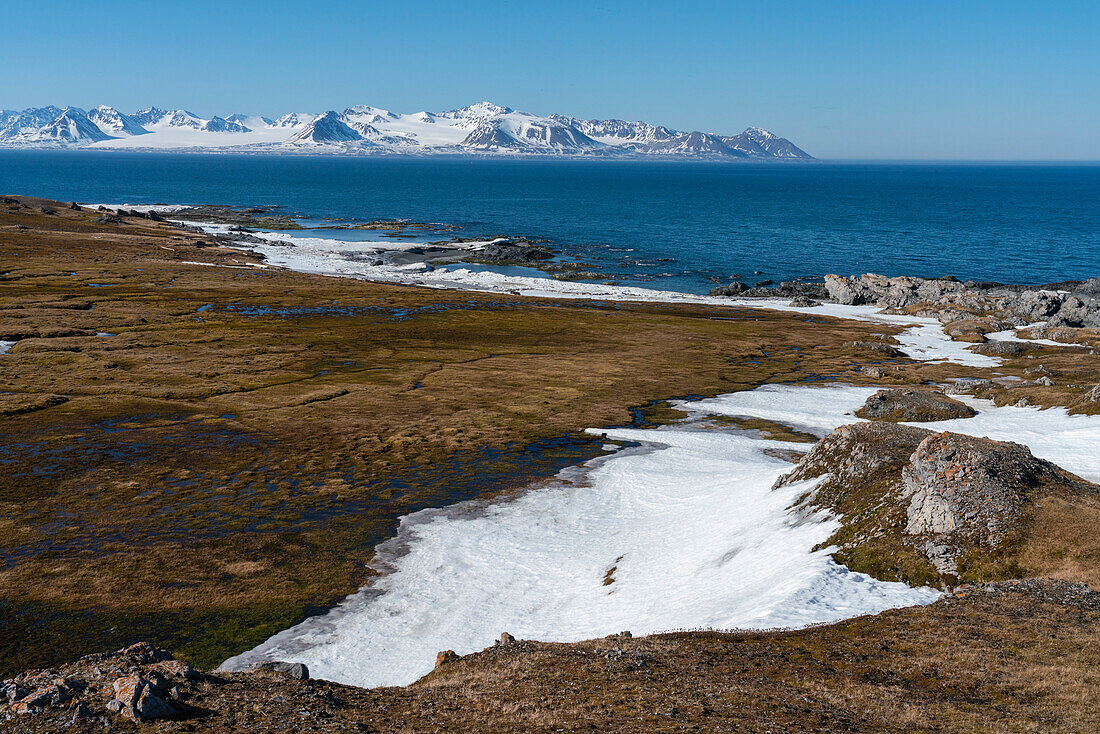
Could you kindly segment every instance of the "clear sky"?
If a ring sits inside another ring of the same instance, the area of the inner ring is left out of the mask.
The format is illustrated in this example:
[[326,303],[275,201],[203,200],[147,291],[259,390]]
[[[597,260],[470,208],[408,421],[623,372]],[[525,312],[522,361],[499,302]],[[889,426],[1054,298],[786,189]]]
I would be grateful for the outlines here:
[[5,3],[0,20],[0,108],[109,104],[128,112],[149,105],[186,108],[201,115],[325,110],[363,103],[402,112],[449,109],[484,99],[538,114],[557,112],[583,117],[641,119],[678,128],[733,134],[752,124],[768,128],[822,158],[949,159],[1100,159],[1100,1],[848,1],[662,2],[601,0],[552,2],[421,0],[416,2],[200,0],[136,2],[53,0]]

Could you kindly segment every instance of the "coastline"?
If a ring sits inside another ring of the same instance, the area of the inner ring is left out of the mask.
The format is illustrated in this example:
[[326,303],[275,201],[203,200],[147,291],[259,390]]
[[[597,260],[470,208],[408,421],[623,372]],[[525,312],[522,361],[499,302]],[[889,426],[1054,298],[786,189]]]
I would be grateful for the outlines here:
[[[597,298],[614,302],[653,303],[685,303],[714,306],[726,305],[884,323],[906,327],[894,337],[904,355],[917,361],[953,363],[982,369],[1000,365],[1003,359],[970,351],[972,344],[951,339],[935,316],[885,312],[878,305],[801,304],[778,299],[704,296],[613,285],[556,281],[542,277],[519,277],[493,271],[435,270],[431,258],[403,265],[364,265],[357,254],[342,250],[352,243],[304,237],[293,233],[259,233],[258,238],[273,243],[233,242],[277,267],[323,275],[432,287],[550,298]],[[375,619],[373,609],[386,606],[397,592],[389,587],[394,578],[387,575],[344,600],[334,611],[279,633],[252,651],[226,660],[220,670],[243,671],[268,658],[308,663],[328,679],[362,686],[407,685],[427,672],[436,649],[455,649],[460,655],[476,651],[491,642],[491,633],[484,630],[469,640],[438,638],[420,639],[418,652],[407,649],[411,631],[394,632],[394,637],[370,642],[383,620],[392,620],[394,613],[384,611]],[[609,633],[617,624],[592,628],[580,626],[574,621],[565,626],[529,628],[506,614],[496,625],[517,630],[523,636],[548,641],[572,642]],[[422,513],[404,519],[393,542],[402,549],[402,556],[388,555],[384,563],[388,575],[399,572],[400,562],[414,541],[428,542],[412,528],[437,519],[434,511],[427,511],[432,520],[421,520]],[[671,618],[655,628],[633,622],[643,635],[676,629],[724,627],[714,622]],[[803,612],[808,616],[784,618],[784,624],[763,623],[763,627],[812,625],[838,617],[816,617],[814,612]],[[603,435],[641,441],[661,440],[648,432],[604,431]],[[456,595],[453,590],[444,593],[447,623],[465,618],[454,606]],[[231,239],[233,234],[226,225],[203,225],[203,231]],[[1017,335],[1013,329],[988,334],[991,342],[1009,342]],[[430,577],[407,582],[410,589],[430,588],[435,585]],[[1042,338],[1031,341],[1036,345],[1064,347],[1080,346]],[[932,596],[897,596],[902,605],[921,599],[925,604],[937,598]],[[370,242],[375,252],[404,249],[386,242]],[[728,402],[736,393],[713,397],[712,403]],[[1001,438],[1018,439],[1020,433],[1002,429]],[[1080,455],[1072,455],[1069,468],[1079,471]],[[1100,480],[1100,472],[1093,466],[1084,475]],[[543,482],[528,492],[550,492]],[[743,621],[731,625],[727,619],[726,627],[757,626]],[[487,242],[473,242],[468,251],[475,252]],[[497,591],[508,582],[498,579],[492,586]],[[754,417],[774,421],[774,416],[756,413]],[[459,581],[460,588],[471,588],[471,580]],[[475,605],[481,615],[486,606],[483,600]],[[1089,429],[1100,436],[1100,421]],[[845,616],[859,615],[858,604]],[[855,577],[874,583],[872,578],[857,573]],[[615,462],[615,454],[597,462]],[[743,466],[725,473],[743,474]],[[370,649],[385,650],[371,658]],[[528,588],[520,595],[527,599],[532,592]],[[861,608],[862,612],[878,610],[872,606]],[[1044,325],[1040,322],[1024,325],[1030,328]],[[399,650],[395,659],[384,655]],[[360,661],[348,669],[348,660]],[[475,514],[488,509],[476,506]],[[761,485],[768,488],[775,477]],[[461,515],[466,508],[452,508]],[[832,533],[824,530],[821,541]],[[357,616],[371,621],[358,623]],[[459,520],[448,512],[446,518]]]
[[[1,486],[17,524],[2,528],[6,568],[0,577],[15,620],[2,641],[12,668],[123,644],[139,633],[208,667],[335,603],[370,577],[364,570],[375,544],[391,536],[399,516],[543,477],[593,455],[600,442],[560,443],[581,427],[629,424],[631,407],[678,395],[711,395],[816,373],[847,374],[862,360],[843,344],[897,331],[898,327],[734,308],[678,303],[617,304],[390,285],[253,267],[257,259],[197,234],[138,216],[98,225],[102,213],[71,210],[56,202],[19,199],[0,234],[18,261],[3,283],[10,305],[0,329],[17,342],[3,359],[9,432],[3,450],[15,460]],[[32,451],[59,457],[39,467],[23,435],[38,435]],[[41,632],[59,636],[61,645],[27,644]],[[103,486],[110,504],[84,488]],[[48,609],[54,623],[34,631]],[[184,567],[172,561],[182,554],[196,561]],[[42,495],[42,481],[52,482],[53,495]],[[479,476],[501,477],[487,488]],[[93,457],[90,469],[77,452]]]
[[[828,507],[806,516],[789,514],[790,501],[814,483],[771,490],[777,476],[879,386],[956,391],[979,415],[941,427],[1022,442],[1094,482],[1100,475],[1089,448],[1099,417],[1067,413],[1092,413],[1080,383],[1100,383],[1094,352],[1045,336],[1012,352],[977,353],[946,335],[941,317],[907,312],[876,316],[871,305],[805,307],[627,291],[628,299],[559,294],[540,280],[488,291],[327,278],[264,264],[243,249],[141,216],[95,224],[96,212],[64,211],[58,203],[19,199],[0,235],[20,259],[4,276],[3,336],[17,338],[2,363],[12,396],[4,398],[10,456],[28,452],[18,436],[37,435],[36,451],[59,457],[74,444],[129,456],[126,464],[100,463],[94,476],[63,463],[46,499],[18,465],[3,478],[6,506],[43,540],[0,525],[5,554],[0,605],[18,624],[4,649],[24,653],[40,628],[59,640],[49,664],[133,641],[110,636],[120,625],[207,667],[304,621],[299,633],[340,658],[363,659],[325,642],[325,635],[371,615],[379,601],[407,610],[400,588],[426,588],[406,564],[427,557],[470,566],[444,596],[463,635],[461,608],[481,581],[495,600],[517,577],[499,557],[532,568],[518,551],[493,552],[494,523],[508,521],[560,543],[561,565],[530,576],[553,583],[527,589],[532,599],[558,600],[568,588],[580,607],[562,611],[555,629],[534,629],[532,637],[578,639],[621,626],[651,633],[677,626],[753,626],[754,615],[696,618],[708,597],[721,612],[753,601],[753,592],[721,598],[747,578],[735,560],[753,558],[751,533],[767,531],[756,549],[787,549],[784,562],[811,573],[800,578],[810,603],[799,605],[799,589],[757,576],[779,616],[757,616],[761,626],[801,626],[896,607],[897,593],[934,596],[876,572],[877,580],[835,564],[823,542],[848,531],[849,518]],[[861,645],[895,622],[954,619],[955,594],[934,602],[793,632],[613,637],[615,650],[665,650],[671,665],[697,639],[739,645],[781,639],[800,644],[851,634]],[[497,630],[455,640],[448,660],[410,688],[366,691],[371,696],[412,696],[505,654],[558,650],[580,656],[592,643],[498,645],[476,653]],[[526,482],[506,446],[592,426],[625,425],[628,405],[647,405],[658,428],[597,429],[579,451],[600,450],[583,483],[585,457],[548,440],[529,456],[555,459],[531,466]],[[645,546],[587,552],[581,539],[628,541],[639,533],[619,521],[646,518],[615,500],[612,477],[666,478],[627,485],[656,534]],[[1086,548],[1026,548],[1028,563],[1063,579]],[[983,591],[963,605],[980,625],[1017,614],[1032,601],[984,602]],[[210,674],[250,701],[261,673]],[[627,602],[622,610],[583,624],[588,595]],[[430,665],[430,649],[447,640],[427,637],[402,674],[409,681]],[[576,525],[574,496],[610,500],[609,512],[582,511],[596,527]],[[371,578],[388,593],[350,596],[337,619],[319,616]],[[740,528],[737,486],[765,513]],[[475,541],[493,565],[481,573],[459,541]],[[522,616],[504,609],[491,622],[522,633]],[[392,524],[420,508],[451,508],[417,516],[402,530]],[[973,583],[989,579],[989,568],[959,569]],[[1037,522],[1067,521],[1039,502]],[[360,689],[308,682],[352,699]],[[494,471],[505,480],[487,492],[478,480]],[[776,395],[809,397],[809,406],[776,403]],[[1035,624],[1046,624],[1062,611],[1030,611]],[[712,496],[675,494],[710,481]],[[110,505],[82,490],[90,482],[112,497]],[[651,613],[640,626],[629,622],[640,601]],[[455,501],[487,499],[471,517]],[[529,485],[573,466],[555,486]],[[828,410],[821,390],[849,395]],[[34,606],[13,607],[15,589],[35,600]],[[987,345],[1021,344],[991,330]],[[314,664],[321,675],[340,677],[320,656]],[[608,440],[652,445],[617,451]],[[545,524],[529,528],[532,502]],[[726,514],[689,510],[695,500]],[[668,564],[690,557],[696,571]],[[182,606],[209,616],[181,617]],[[482,446],[485,463],[468,463]],[[1022,630],[1011,644],[1027,647]],[[341,456],[359,466],[332,465]]]

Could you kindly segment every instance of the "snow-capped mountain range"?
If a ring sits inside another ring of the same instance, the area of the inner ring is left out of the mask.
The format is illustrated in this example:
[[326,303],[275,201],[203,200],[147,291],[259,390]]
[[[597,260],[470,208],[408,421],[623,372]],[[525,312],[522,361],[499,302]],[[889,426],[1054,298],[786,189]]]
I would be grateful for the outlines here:
[[580,119],[556,114],[540,116],[484,102],[440,113],[423,112],[400,114],[364,105],[320,113],[289,113],[276,119],[240,114],[205,119],[183,109],[165,110],[153,107],[128,114],[104,105],[87,111],[74,107],[41,107],[20,111],[0,110],[0,148],[68,148],[295,153],[505,155],[527,154],[572,156],[697,157],[732,159],[809,159],[813,158],[786,139],[754,126],[732,136],[696,131],[680,131],[644,122]]

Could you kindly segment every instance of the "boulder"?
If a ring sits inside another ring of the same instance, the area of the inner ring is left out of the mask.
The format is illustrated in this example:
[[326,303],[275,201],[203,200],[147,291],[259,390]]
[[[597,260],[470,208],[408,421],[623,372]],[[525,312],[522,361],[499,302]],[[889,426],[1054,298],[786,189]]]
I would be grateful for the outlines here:
[[134,706],[134,710],[140,720],[151,720],[170,717],[175,713],[174,709],[159,696],[152,688],[147,686],[143,689]]
[[136,703],[141,690],[144,686],[144,682],[139,675],[129,675],[115,679],[112,685],[114,692],[114,698],[123,704],[123,706],[132,706]]
[[904,486],[911,499],[907,512],[906,532],[915,535],[954,535],[987,547],[995,547],[1001,543],[1022,515],[1024,504],[1032,499],[1035,488],[1045,485],[1063,485],[1082,488],[1087,484],[1049,462],[1034,457],[1028,448],[1019,444],[944,432],[928,437],[920,444],[902,473]]
[[886,389],[873,394],[855,414],[863,419],[895,422],[928,422],[973,417],[977,412],[969,406],[938,391],[911,389]]
[[1025,343],[1014,341],[994,341],[983,344],[979,344],[971,348],[973,352],[989,356],[1018,356],[1024,353],[1029,346]]

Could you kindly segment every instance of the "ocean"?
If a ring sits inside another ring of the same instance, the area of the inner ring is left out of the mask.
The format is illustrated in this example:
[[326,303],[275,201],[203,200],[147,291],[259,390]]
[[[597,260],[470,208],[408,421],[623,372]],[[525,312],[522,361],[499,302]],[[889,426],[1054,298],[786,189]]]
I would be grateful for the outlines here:
[[566,255],[589,264],[623,284],[701,294],[736,275],[749,284],[833,273],[854,274],[867,272],[1039,284],[1100,275],[1100,165],[837,163],[746,163],[422,158],[372,158],[104,153],[85,151],[0,151],[0,192],[85,202],[280,205],[288,213],[343,220],[406,219],[453,225],[460,236],[519,235],[549,240]]

